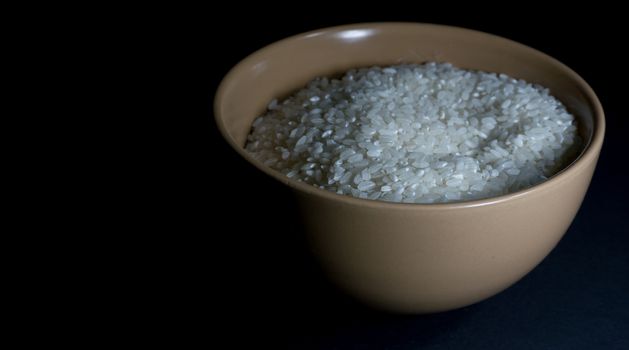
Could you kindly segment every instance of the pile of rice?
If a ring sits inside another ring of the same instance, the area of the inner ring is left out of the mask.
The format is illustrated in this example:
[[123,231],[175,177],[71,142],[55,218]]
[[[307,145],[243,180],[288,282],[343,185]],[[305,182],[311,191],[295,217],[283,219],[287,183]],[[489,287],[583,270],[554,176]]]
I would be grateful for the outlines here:
[[561,169],[575,154],[578,138],[574,118],[559,101],[550,95],[548,89],[503,75],[459,69],[449,64],[430,63],[422,65],[401,65],[350,70],[341,79],[316,78],[303,89],[281,102],[274,100],[268,105],[268,111],[254,121],[246,149],[264,164],[294,179],[337,193],[367,199],[411,203],[428,203],[457,201],[484,198],[513,192],[541,182]]

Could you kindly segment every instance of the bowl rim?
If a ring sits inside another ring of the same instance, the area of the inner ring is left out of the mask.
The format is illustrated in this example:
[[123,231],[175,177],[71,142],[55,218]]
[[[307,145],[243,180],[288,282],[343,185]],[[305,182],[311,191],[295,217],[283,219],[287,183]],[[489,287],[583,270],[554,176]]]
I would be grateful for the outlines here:
[[[440,210],[457,209],[493,205],[506,202],[545,191],[558,184],[569,179],[574,176],[590,163],[596,161],[603,143],[605,127],[604,110],[596,94],[586,81],[573,70],[558,60],[538,50],[510,39],[484,32],[456,26],[414,22],[366,22],[321,28],[297,34],[274,42],[261,48],[250,54],[233,66],[220,82],[213,102],[214,119],[222,136],[237,153],[259,170],[295,190],[319,197],[348,205],[376,208],[385,208],[407,210]],[[558,172],[547,179],[530,187],[511,193],[486,198],[463,201],[436,203],[404,203],[365,199],[359,198],[322,189],[306,183],[290,179],[280,172],[265,165],[250,154],[230,137],[221,118],[221,102],[226,92],[228,82],[236,75],[245,68],[248,62],[256,59],[276,47],[288,44],[295,41],[328,33],[336,33],[342,31],[361,29],[390,29],[393,27],[438,28],[443,30],[456,31],[477,36],[493,37],[507,44],[518,46],[543,59],[557,68],[571,79],[576,82],[593,110],[593,132],[580,153],[571,163]]]

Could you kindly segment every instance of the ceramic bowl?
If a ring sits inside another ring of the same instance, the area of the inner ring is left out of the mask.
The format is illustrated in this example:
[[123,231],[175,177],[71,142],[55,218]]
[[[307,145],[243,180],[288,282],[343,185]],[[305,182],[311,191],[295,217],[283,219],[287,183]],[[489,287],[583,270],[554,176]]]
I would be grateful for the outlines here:
[[[396,312],[424,313],[448,310],[475,303],[498,293],[522,278],[545,258],[565,233],[579,208],[589,185],[603,141],[605,124],[603,110],[595,94],[585,81],[564,64],[534,49],[501,37],[466,29],[437,25],[410,23],[368,23],[328,28],[298,35],[274,43],[250,55],[233,68],[222,81],[215,98],[215,116],[217,124],[226,141],[255,168],[271,176],[294,190],[312,250],[332,280],[352,295],[373,306]],[[340,195],[292,180],[262,164],[243,149],[253,120],[262,113],[270,100],[285,97],[315,77],[335,75],[352,68],[403,63],[421,63],[427,61],[445,61],[462,68],[502,73],[546,86],[576,117],[585,148],[575,161],[545,182],[511,194],[480,200],[441,204],[405,204],[366,200]],[[260,205],[266,205],[273,199],[259,198]]]

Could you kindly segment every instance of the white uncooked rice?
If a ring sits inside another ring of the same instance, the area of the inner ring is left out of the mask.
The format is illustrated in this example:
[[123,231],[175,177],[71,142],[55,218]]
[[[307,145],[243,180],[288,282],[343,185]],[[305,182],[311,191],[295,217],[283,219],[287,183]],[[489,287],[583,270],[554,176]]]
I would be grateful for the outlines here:
[[463,70],[444,63],[429,63],[421,65],[402,65],[351,70],[339,79],[316,78],[303,89],[281,102],[274,100],[268,105],[268,111],[254,121],[246,149],[266,165],[294,179],[337,193],[367,199],[411,203],[429,203],[458,201],[490,197],[516,191],[543,181],[558,171],[573,157],[579,142],[574,118],[559,101],[550,95],[548,89],[500,74]]

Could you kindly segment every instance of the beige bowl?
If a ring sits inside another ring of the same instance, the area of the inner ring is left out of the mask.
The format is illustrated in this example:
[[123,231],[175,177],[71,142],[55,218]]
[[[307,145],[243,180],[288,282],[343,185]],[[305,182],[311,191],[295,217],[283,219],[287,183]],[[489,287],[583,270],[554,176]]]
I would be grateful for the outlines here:
[[[517,281],[539,264],[555,246],[568,228],[580,206],[592,176],[603,141],[605,122],[602,108],[595,94],[585,81],[562,63],[534,49],[500,37],[465,29],[436,25],[404,23],[374,23],[334,27],[302,34],[277,42],[252,54],[231,70],[220,85],[215,100],[215,116],[220,131],[230,145],[255,167],[292,188],[297,197],[312,249],[331,278],[349,293],[374,306],[393,311],[419,313],[443,311],[475,303],[498,293]],[[459,67],[502,73],[544,85],[576,115],[580,132],[587,145],[577,160],[546,182],[512,194],[480,200],[446,204],[404,204],[365,200],[339,195],[292,180],[254,160],[243,148],[253,120],[262,113],[270,99],[285,97],[317,76],[338,74],[351,68],[402,63],[420,63],[427,61],[448,61]]]

